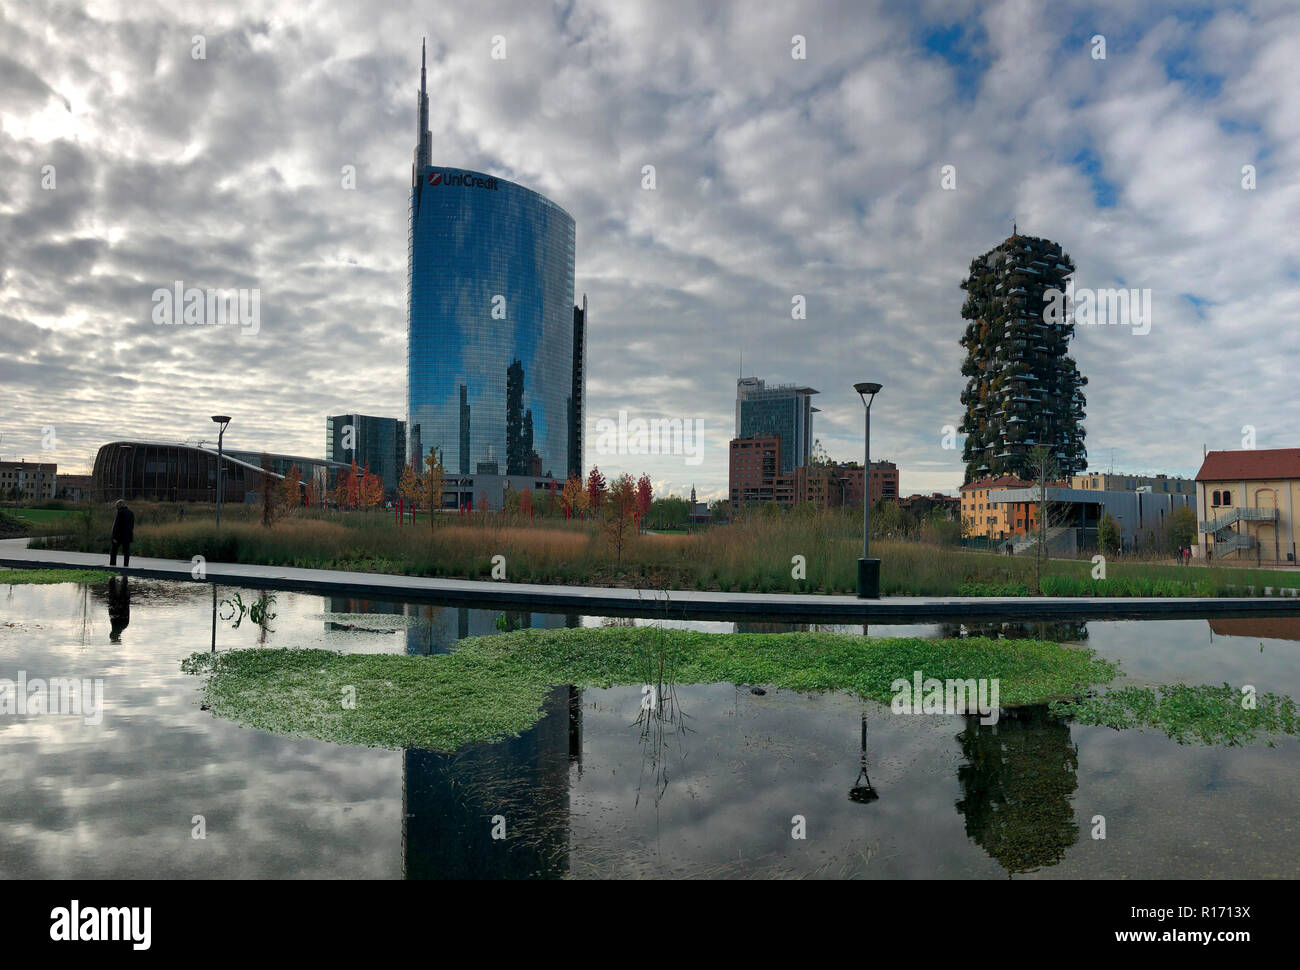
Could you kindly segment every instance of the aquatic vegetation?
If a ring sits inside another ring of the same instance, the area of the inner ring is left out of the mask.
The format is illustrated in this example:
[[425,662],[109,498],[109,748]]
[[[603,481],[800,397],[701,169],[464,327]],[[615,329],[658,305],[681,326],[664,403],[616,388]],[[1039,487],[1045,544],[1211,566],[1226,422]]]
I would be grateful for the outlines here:
[[98,583],[107,582],[118,574],[109,570],[87,569],[0,569],[0,585],[78,583]]
[[464,640],[450,654],[430,656],[347,654],[315,649],[254,649],[190,656],[182,669],[206,677],[202,698],[215,714],[256,728],[348,744],[453,750],[466,743],[515,735],[537,722],[547,690],[560,684],[599,688],[620,685],[643,685],[653,678],[647,656],[677,684],[738,683],[807,691],[848,691],[866,699],[889,703],[896,678],[911,679],[916,670],[939,680],[998,678],[1002,706],[1013,707],[1072,697],[1115,678],[1117,667],[1087,649],[1034,640],[875,638],[830,633],[718,634],[653,627],[607,627],[582,629],[528,630]]
[[1300,720],[1292,698],[1268,693],[1251,698],[1226,683],[1220,687],[1209,685],[1170,685],[1159,687],[1126,687],[1076,701],[1056,702],[1050,705],[1052,713],[1070,717],[1080,724],[1107,726],[1115,729],[1150,728],[1161,731],[1180,744],[1195,743],[1208,745],[1239,746],[1261,740],[1271,746],[1275,743],[1268,737],[1279,735],[1300,735]]
[[246,615],[250,617],[256,625],[270,631],[269,622],[277,616],[269,610],[274,605],[276,598],[275,594],[263,592],[256,601],[250,604],[245,604],[240,593],[236,592],[233,597],[223,600],[221,618],[227,621],[233,620],[231,629],[238,629]]

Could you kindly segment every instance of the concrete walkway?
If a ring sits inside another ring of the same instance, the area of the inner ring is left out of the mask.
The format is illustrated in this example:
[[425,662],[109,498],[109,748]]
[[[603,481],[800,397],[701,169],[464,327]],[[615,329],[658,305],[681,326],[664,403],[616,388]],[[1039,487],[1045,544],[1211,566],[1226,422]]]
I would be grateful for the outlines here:
[[[810,622],[928,621],[1009,618],[1035,619],[1072,618],[1157,618],[1218,616],[1300,615],[1300,597],[1229,598],[962,597],[890,597],[864,601],[848,595],[833,595],[638,589],[488,582],[262,565],[207,563],[204,582],[249,588],[303,591],[361,598],[432,601],[480,608],[677,618],[722,619],[744,618]],[[26,538],[0,540],[0,566],[23,568],[107,568],[107,555],[26,549]],[[133,557],[130,570],[116,569],[134,576],[193,582],[191,562]]]

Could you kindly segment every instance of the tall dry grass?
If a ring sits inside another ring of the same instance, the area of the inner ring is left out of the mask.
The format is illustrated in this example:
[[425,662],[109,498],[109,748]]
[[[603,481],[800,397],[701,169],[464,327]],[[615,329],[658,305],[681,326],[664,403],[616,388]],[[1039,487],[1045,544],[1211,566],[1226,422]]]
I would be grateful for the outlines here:
[[[384,513],[295,512],[266,529],[247,508],[225,513],[219,533],[212,519],[192,514],[177,522],[174,508],[132,505],[137,511],[135,555],[188,561],[198,554],[211,561],[359,570],[442,577],[489,578],[494,556],[504,556],[508,581],[759,592],[853,593],[861,541],[858,519],[839,515],[750,516],[732,524],[695,534],[641,535],[631,540],[620,566],[594,523],[487,514],[400,526]],[[873,539],[870,553],[882,560],[881,589],[885,595],[968,595],[1033,592],[1033,560],[922,542]],[[1300,575],[1114,562],[1105,585],[1092,581],[1090,561],[1050,561],[1044,568],[1043,592],[1061,595],[1211,595],[1239,591],[1245,586],[1300,586]],[[47,542],[58,547],[106,552],[112,516],[111,509],[94,512],[86,525]]]

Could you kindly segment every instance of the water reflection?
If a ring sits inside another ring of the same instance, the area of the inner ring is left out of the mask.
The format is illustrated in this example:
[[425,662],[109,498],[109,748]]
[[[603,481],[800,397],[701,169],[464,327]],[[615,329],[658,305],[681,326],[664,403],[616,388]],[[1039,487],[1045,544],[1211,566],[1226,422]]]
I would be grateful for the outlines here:
[[121,635],[130,622],[130,590],[128,577],[123,575],[110,578],[108,586],[108,613],[110,625],[109,641],[113,643],[120,643]]
[[1276,617],[1242,618],[1212,618],[1207,621],[1212,634],[1227,637],[1243,637],[1291,641],[1295,642],[1300,641],[1300,617],[1277,616]]
[[[449,651],[459,638],[513,628],[595,625],[595,618],[282,594],[270,627],[217,621],[219,600],[259,601],[256,591],[135,579],[92,587],[15,587],[0,600],[0,673],[105,677],[106,725],[92,728],[75,719],[0,717],[0,769],[11,782],[0,792],[0,876],[391,877],[739,876],[992,877],[1294,877],[1300,874],[1300,833],[1292,822],[1300,791],[1300,741],[1284,737],[1276,748],[1210,749],[1179,745],[1158,734],[1076,726],[1037,708],[1003,711],[997,726],[957,717],[898,718],[848,695],[685,684],[647,649],[645,684],[656,686],[661,703],[646,713],[640,685],[602,690],[558,686],[546,695],[540,721],[516,738],[446,752],[367,750],[249,730],[200,710],[195,680],[178,673],[181,657],[213,647],[318,647],[349,651],[429,654]],[[1296,624],[1269,619],[871,627],[875,634],[1038,636],[1088,643],[1139,683],[1254,683],[1300,697]],[[1096,813],[1122,813],[1126,823],[1106,844],[1080,837],[1079,830]],[[196,810],[208,815],[213,838],[194,844],[188,822]],[[809,841],[790,840],[793,814],[808,817]],[[729,631],[730,623],[663,624]],[[498,815],[508,838],[491,838]]]
[[1079,754],[1067,722],[1052,716],[1045,705],[1003,710],[997,724],[981,724],[979,715],[965,715],[966,727],[957,737],[965,762],[956,769],[962,795],[955,808],[965,821],[965,833],[1009,873],[1023,873],[1058,864],[1079,836],[1071,801],[1078,787]]
[[[642,754],[640,775],[634,807],[639,805],[648,770],[653,786],[653,800],[657,808],[667,790],[670,778],[671,743],[676,741],[678,758],[685,758],[683,742],[688,729],[677,691],[675,668],[660,642],[641,649],[644,674],[639,711],[635,724],[639,729],[639,737]],[[618,621],[606,621],[606,625],[625,625]]]
[[482,878],[557,878],[569,872],[570,764],[581,765],[581,691],[563,685],[552,689],[544,702],[542,720],[518,737],[491,744],[471,744],[452,754],[416,749],[403,751],[402,875],[408,879]]
[[1055,642],[1078,642],[1088,640],[1088,622],[1068,620],[1064,621],[1005,621],[954,623],[938,623],[938,636],[946,638],[977,637],[996,639],[1037,639]]
[[878,800],[880,796],[872,784],[868,775],[867,756],[868,714],[864,711],[861,716],[861,751],[858,775],[853,786],[849,792],[849,799],[854,802],[866,804]]

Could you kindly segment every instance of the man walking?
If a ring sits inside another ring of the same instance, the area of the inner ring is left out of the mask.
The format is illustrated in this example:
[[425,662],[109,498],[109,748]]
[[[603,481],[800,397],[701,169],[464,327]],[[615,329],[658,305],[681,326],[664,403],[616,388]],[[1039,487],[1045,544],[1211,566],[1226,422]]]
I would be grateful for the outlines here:
[[123,568],[129,568],[130,546],[133,540],[134,514],[126,505],[125,501],[120,499],[115,504],[116,512],[111,535],[110,560],[110,566],[116,566],[117,551],[121,545],[123,556]]

